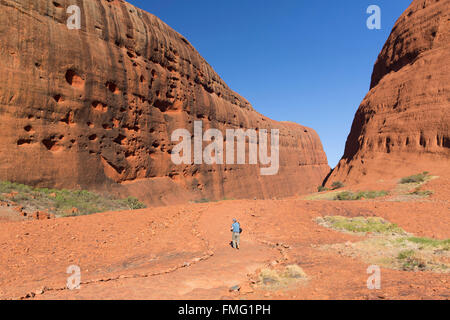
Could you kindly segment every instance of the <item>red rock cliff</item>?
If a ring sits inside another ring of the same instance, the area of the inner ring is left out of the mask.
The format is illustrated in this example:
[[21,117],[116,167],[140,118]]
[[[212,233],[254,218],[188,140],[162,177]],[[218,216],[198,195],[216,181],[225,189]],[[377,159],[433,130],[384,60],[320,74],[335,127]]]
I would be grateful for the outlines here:
[[[81,0],[76,2],[81,9],[81,30],[68,30],[66,23],[69,16],[66,12],[67,2],[62,0],[1,0],[0,5],[0,141],[0,179],[39,186],[96,189],[135,195],[151,204],[170,203],[202,198],[209,199],[288,196],[313,190],[330,170],[319,137],[313,130],[296,124],[275,122],[257,113],[248,102],[230,89],[198,53],[188,41],[156,17],[120,0]],[[186,128],[192,132],[194,120],[203,120],[203,128],[216,128],[222,131],[228,128],[280,129],[280,172],[274,176],[260,176],[260,166],[250,165],[174,165],[171,160],[171,134],[175,129]]]
[[328,184],[338,180],[354,183],[372,179],[392,178],[424,171],[433,171],[438,167],[442,169],[450,167],[450,13],[450,1],[428,0],[415,0],[397,21],[374,66],[370,91],[361,104],[356,114],[347,142],[344,156],[328,180]]

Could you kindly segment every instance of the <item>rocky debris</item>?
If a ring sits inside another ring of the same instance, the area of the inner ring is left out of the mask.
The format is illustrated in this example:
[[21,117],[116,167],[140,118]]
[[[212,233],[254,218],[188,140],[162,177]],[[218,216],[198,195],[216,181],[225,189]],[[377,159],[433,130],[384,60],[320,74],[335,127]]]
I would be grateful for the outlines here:
[[[285,262],[289,260],[288,250],[289,250],[292,248],[288,245],[283,243],[277,242],[279,243],[275,243],[265,240],[259,240],[260,243],[267,245],[273,248],[276,248],[280,253],[282,257],[282,261]],[[270,265],[274,266],[282,262],[278,260],[276,260],[270,262]]]
[[343,181],[347,183],[354,183],[401,177],[425,171],[431,171],[437,168],[448,168],[450,157],[450,74],[450,1],[432,1],[414,0],[396,23],[374,66],[370,91],[362,102],[356,114],[346,145],[344,156],[327,182],[328,186],[337,181]]
[[20,206],[16,207],[15,207],[12,209],[21,214],[22,214],[24,209],[24,207]]
[[18,214],[18,216],[23,217],[27,217],[28,215],[27,211],[26,211],[25,207],[21,206],[14,202],[10,200],[5,200],[7,201],[1,200],[0,201],[0,207],[3,207],[13,213],[13,216],[11,217],[14,221],[16,219],[15,215]]
[[[54,214],[44,211],[34,209],[29,207],[25,207],[18,204],[10,200],[0,201],[0,207],[5,207],[15,214],[6,220],[16,221],[18,217],[22,217],[18,220],[25,220],[29,219],[38,220],[45,220],[57,218]],[[17,218],[16,216],[15,216],[17,213]]]
[[[193,199],[256,198],[282,197],[311,191],[322,182],[329,169],[320,139],[314,130],[294,123],[273,121],[256,112],[247,101],[228,87],[187,40],[156,17],[121,0],[84,2],[78,3],[83,13],[83,22],[80,31],[66,29],[67,11],[47,0],[18,0],[0,3],[0,77],[4,84],[0,88],[0,155],[3,160],[0,165],[0,179],[8,180],[36,186],[59,188],[105,189],[120,195],[133,195],[150,205],[186,202]],[[227,129],[280,129],[280,170],[276,176],[261,176],[258,165],[174,165],[171,160],[171,150],[177,142],[171,142],[171,132],[181,128],[193,132],[194,121],[203,121],[203,128],[215,128],[223,132]],[[24,43],[32,44],[23,50]]]
[[54,219],[56,215],[41,211],[35,211],[31,216],[33,219],[38,220],[43,220]]

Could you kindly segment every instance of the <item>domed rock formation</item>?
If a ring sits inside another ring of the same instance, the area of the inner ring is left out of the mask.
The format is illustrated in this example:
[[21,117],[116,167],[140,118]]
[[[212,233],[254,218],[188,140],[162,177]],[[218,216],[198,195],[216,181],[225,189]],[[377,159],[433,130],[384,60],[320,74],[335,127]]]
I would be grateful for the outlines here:
[[344,156],[327,181],[327,185],[337,180],[351,183],[388,178],[395,178],[405,175],[428,171],[448,169],[450,162],[450,8],[450,1],[428,0],[415,0],[397,21],[376,62],[372,76],[371,89],[361,104],[356,114],[346,145]]
[[[330,170],[318,135],[311,129],[296,124],[275,122],[257,113],[247,101],[229,88],[186,39],[155,17],[121,0],[77,0],[81,10],[81,29],[69,29],[66,22],[72,13],[67,13],[66,0],[5,0],[0,3],[0,131],[0,179],[39,186],[63,188],[83,188],[137,196],[149,204],[165,204],[197,199],[250,198],[267,198],[292,195],[313,190]],[[184,128],[192,132],[195,121],[203,121],[203,128],[216,128],[223,132],[227,129],[280,129],[280,171],[275,176],[261,176],[259,165],[175,165],[171,160],[171,151],[175,144],[170,137],[174,130]]]

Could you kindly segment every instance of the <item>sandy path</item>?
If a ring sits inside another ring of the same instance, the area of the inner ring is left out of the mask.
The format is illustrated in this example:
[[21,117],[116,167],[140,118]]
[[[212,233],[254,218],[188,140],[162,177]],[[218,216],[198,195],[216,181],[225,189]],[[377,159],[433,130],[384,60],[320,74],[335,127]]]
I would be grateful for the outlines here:
[[229,230],[233,216],[228,206],[218,205],[209,205],[200,209],[199,217],[191,226],[193,230],[198,230],[199,239],[213,255],[202,261],[196,261],[196,257],[189,264],[167,273],[148,277],[139,277],[128,279],[120,279],[104,282],[100,282],[82,285],[82,290],[73,290],[51,291],[37,297],[39,298],[50,299],[92,299],[100,296],[104,299],[212,299],[220,297],[228,293],[229,288],[246,282],[249,274],[251,274],[271,261],[280,257],[279,251],[258,241],[251,232],[242,235],[241,244],[241,250],[234,250],[230,245],[231,234]]

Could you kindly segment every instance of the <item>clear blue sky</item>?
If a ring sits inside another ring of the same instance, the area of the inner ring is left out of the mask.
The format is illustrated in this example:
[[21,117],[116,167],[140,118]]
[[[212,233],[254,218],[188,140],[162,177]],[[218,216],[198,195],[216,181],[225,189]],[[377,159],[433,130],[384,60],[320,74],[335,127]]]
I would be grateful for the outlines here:
[[[373,65],[396,20],[409,5],[412,0],[353,0],[337,1],[271,0],[232,0],[222,1],[200,0],[127,0],[131,3],[157,16],[189,40],[229,86],[248,100],[257,111],[275,120],[289,120],[311,127],[318,132],[327,154],[330,166],[334,167],[342,156],[354,114],[369,88]],[[366,21],[369,16],[366,12],[369,5],[377,5],[381,8],[382,30],[369,30],[366,26]]]

